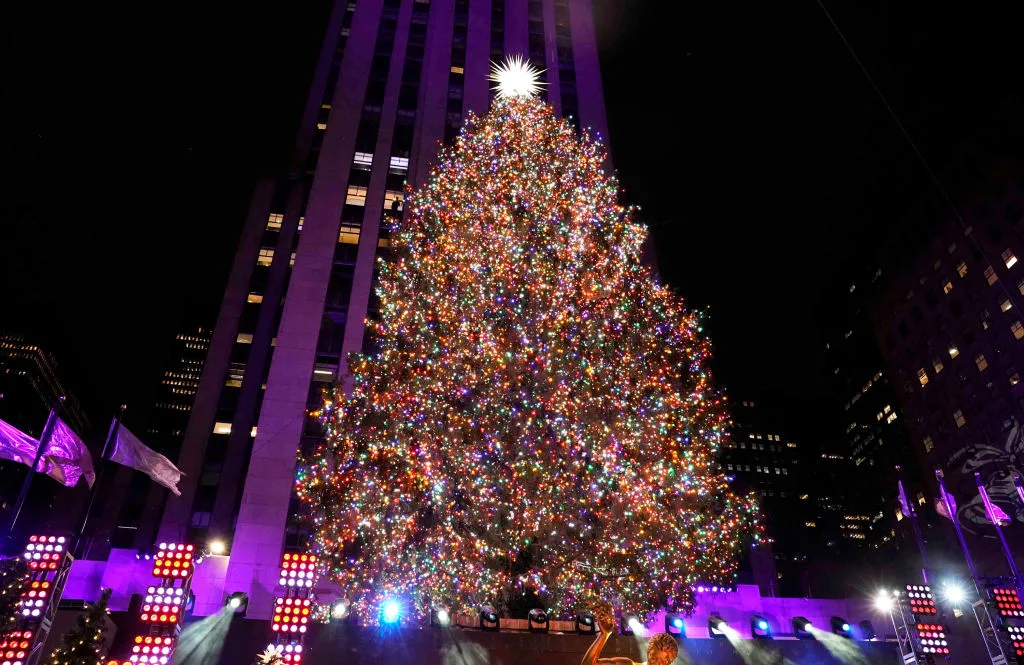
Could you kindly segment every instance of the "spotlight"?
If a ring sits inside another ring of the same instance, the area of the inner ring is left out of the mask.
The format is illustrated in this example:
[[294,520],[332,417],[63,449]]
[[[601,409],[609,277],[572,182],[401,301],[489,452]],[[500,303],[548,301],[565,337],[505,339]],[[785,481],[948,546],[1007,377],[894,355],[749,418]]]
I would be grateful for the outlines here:
[[797,616],[792,619],[792,627],[796,638],[805,640],[814,639],[813,633],[811,632],[812,626],[811,621],[806,618],[801,616]]
[[672,613],[668,613],[665,617],[665,632],[670,635],[681,637],[686,637],[685,623],[683,618],[680,614]]
[[479,626],[481,630],[490,631],[498,631],[500,627],[500,619],[495,609],[489,605],[482,605],[479,609]]
[[876,639],[877,634],[872,624],[869,620],[861,620],[858,625],[861,633],[862,640],[868,641]]
[[381,619],[386,624],[394,624],[399,621],[401,613],[401,608],[399,602],[393,599],[389,599],[384,602],[381,609]]
[[726,637],[725,632],[728,626],[727,622],[718,614],[711,614],[708,618],[708,626],[709,634],[712,638],[723,639]]
[[954,605],[958,605],[965,600],[965,593],[963,588],[954,582],[949,582],[944,586],[943,591],[945,597],[947,601]]
[[451,617],[449,612],[445,607],[435,606],[431,608],[430,617],[430,625],[437,627],[448,627],[451,623]]
[[765,617],[756,614],[751,616],[750,622],[752,639],[772,639],[770,624]]
[[851,625],[844,619],[833,615],[830,620],[831,627],[834,634],[851,639],[852,639],[852,634]]
[[635,614],[627,613],[620,616],[620,633],[623,635],[638,635],[642,633],[644,628],[638,617]]
[[229,595],[226,602],[226,606],[234,611],[235,615],[240,615],[244,617],[246,615],[249,598],[246,593],[239,591]]
[[597,623],[593,613],[584,610],[583,612],[577,613],[575,617],[575,626],[577,634],[596,634],[597,630]]
[[225,543],[221,540],[214,540],[209,543],[209,550],[210,554],[215,555],[223,555],[226,551],[226,547]]
[[891,593],[884,590],[880,590],[876,597],[874,604],[876,609],[881,612],[890,612],[893,608],[893,597]]
[[546,611],[542,609],[531,609],[528,614],[528,628],[529,632],[544,633],[548,632],[549,628],[549,620]]
[[331,607],[331,618],[334,620],[341,620],[349,617],[351,609],[351,602],[345,597],[334,602]]

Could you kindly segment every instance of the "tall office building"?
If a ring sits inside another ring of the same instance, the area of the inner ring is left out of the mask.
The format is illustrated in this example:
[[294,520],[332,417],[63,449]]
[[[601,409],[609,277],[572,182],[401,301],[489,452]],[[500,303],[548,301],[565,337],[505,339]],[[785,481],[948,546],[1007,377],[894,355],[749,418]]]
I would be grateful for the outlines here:
[[50,408],[60,398],[65,398],[61,408],[61,418],[82,436],[89,430],[90,423],[75,395],[68,392],[59,375],[57,361],[53,353],[25,335],[13,333],[0,334],[0,416],[17,427],[38,436],[42,429]]
[[486,113],[491,98],[487,77],[491,62],[518,53],[546,70],[544,95],[560,114],[606,137],[606,122],[593,19],[589,0],[336,0],[330,17],[291,162],[278,178],[258,182],[242,234],[179,457],[182,497],[170,499],[160,529],[160,540],[220,538],[230,543],[230,560],[225,587],[250,593],[250,616],[267,615],[282,547],[306,545],[308,538],[296,516],[293,490],[297,456],[321,438],[320,425],[306,414],[320,403],[322,388],[346,377],[346,354],[367,348],[364,321],[377,315],[375,288],[377,258],[387,254],[389,222],[403,212],[403,187],[423,183],[440,142],[453,140],[468,112]]

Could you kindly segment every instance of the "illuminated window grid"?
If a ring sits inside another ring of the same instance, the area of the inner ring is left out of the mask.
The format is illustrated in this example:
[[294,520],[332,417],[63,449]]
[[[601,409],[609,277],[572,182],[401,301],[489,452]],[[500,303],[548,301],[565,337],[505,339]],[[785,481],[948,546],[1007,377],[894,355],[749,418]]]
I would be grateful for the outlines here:
[[194,565],[193,558],[194,546],[178,543],[161,543],[157,552],[152,573],[157,578],[184,578],[190,576],[194,571]]
[[24,551],[23,558],[28,564],[31,571],[55,571],[59,566],[61,560],[66,553],[65,547],[67,538],[59,536],[31,535]]
[[1016,589],[1003,587],[991,588],[990,595],[996,604],[997,610],[1000,616],[1006,618],[1019,618],[1024,617],[1024,607]]
[[916,626],[918,639],[921,651],[926,654],[934,654],[949,655],[948,644],[945,633],[945,629],[941,624],[919,623]]
[[164,665],[170,662],[175,645],[175,638],[168,636],[135,635],[133,642],[130,663],[136,663]]
[[183,610],[186,597],[184,587],[164,587],[150,586],[147,590],[140,617],[141,622],[174,624],[178,622]]
[[934,598],[930,590],[930,586],[922,585],[906,585],[906,591],[911,613],[915,615],[933,615],[937,614]]
[[283,587],[312,587],[316,574],[316,556],[309,554],[295,554],[285,553],[282,558],[279,585]]
[[287,665],[297,665],[301,664],[303,647],[301,643],[290,643],[286,644],[272,644],[268,645],[267,649],[276,651],[279,655],[282,661]]
[[307,629],[312,609],[312,601],[307,598],[288,598],[278,597],[275,601],[274,613],[272,621],[272,631],[279,633],[291,633],[304,634]]
[[14,665],[24,665],[30,650],[32,642],[33,634],[32,630],[19,630],[0,637],[0,661]]

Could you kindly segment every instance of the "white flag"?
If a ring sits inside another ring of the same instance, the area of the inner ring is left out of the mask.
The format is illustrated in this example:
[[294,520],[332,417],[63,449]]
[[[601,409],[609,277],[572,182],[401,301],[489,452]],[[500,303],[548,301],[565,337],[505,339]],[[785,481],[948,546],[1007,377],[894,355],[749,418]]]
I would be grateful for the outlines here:
[[108,458],[114,462],[137,470],[147,475],[156,482],[166,487],[177,496],[181,495],[177,485],[182,475],[181,471],[164,456],[152,450],[146,446],[134,435],[123,426],[118,426],[113,444],[113,448]]

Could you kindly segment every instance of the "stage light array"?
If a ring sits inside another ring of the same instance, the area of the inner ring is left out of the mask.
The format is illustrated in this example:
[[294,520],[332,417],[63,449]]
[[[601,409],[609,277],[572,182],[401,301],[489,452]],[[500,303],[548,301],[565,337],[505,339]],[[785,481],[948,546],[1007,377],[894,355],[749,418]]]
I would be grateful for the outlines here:
[[288,643],[290,644],[272,644],[268,645],[268,649],[276,651],[279,655],[282,661],[287,665],[299,665],[302,660],[302,652],[303,648],[302,644]]
[[194,570],[193,556],[194,552],[194,546],[190,544],[174,543],[160,543],[154,562],[153,576],[160,578],[184,578],[190,576]]
[[926,654],[934,654],[947,655],[950,653],[945,633],[945,629],[941,624],[917,623],[916,626],[918,640],[922,652]]
[[62,536],[31,535],[23,553],[23,557],[31,570],[55,571],[59,566],[61,560],[65,554],[66,537]]
[[286,598],[278,597],[275,601],[275,607],[272,622],[272,631],[286,633],[306,633],[311,611],[311,600],[307,598]]
[[316,556],[309,554],[293,554],[285,553],[282,559],[279,585],[283,587],[312,587],[316,572]]
[[1006,630],[1016,657],[1024,656],[1024,627],[1020,626],[1007,626]]
[[133,640],[132,651],[130,658],[131,663],[145,663],[163,665],[168,663],[173,652],[175,638],[168,636],[151,636],[136,635]]
[[914,585],[908,584],[906,587],[906,593],[911,613],[915,615],[933,615],[937,614],[937,610],[934,599],[929,586],[925,585]]
[[14,631],[6,635],[0,637],[0,665],[23,665],[29,653],[32,641],[33,632],[29,630],[24,630],[20,631]]
[[1019,618],[1024,617],[1024,607],[1016,589],[1004,587],[998,587],[990,589],[990,594],[995,603],[1000,617],[1007,618]]
[[185,600],[184,589],[180,587],[159,587],[149,586],[140,618],[142,622],[165,623],[177,623]]

